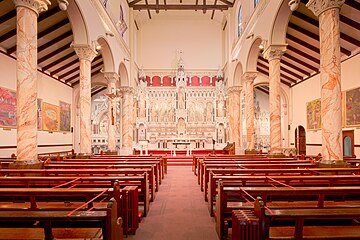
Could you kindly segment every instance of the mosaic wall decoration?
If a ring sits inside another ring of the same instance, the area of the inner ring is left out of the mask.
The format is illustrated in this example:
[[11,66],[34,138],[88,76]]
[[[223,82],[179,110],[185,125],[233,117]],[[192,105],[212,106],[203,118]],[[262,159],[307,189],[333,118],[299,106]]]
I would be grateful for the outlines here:
[[15,127],[17,126],[16,117],[16,93],[15,91],[0,87],[0,126],[5,127]]
[[352,126],[359,126],[360,124],[360,88],[355,88],[357,89],[353,89],[346,91],[345,109],[346,125],[347,127]]
[[321,129],[321,100],[319,99],[306,103],[306,108],[307,126],[307,130],[316,130]]
[[48,131],[59,131],[60,116],[59,115],[59,107],[55,105],[50,104],[45,102],[43,102],[42,107],[42,122],[43,130]]
[[60,131],[70,131],[71,127],[70,125],[71,123],[71,104],[65,102],[59,101],[60,113]]

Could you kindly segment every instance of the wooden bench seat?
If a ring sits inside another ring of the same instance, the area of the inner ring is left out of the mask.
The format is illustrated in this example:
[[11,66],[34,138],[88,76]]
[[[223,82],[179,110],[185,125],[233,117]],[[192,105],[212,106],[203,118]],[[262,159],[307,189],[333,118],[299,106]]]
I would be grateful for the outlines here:
[[52,227],[79,227],[79,223],[81,227],[97,227],[102,229],[103,239],[111,240],[122,239],[121,222],[121,218],[117,218],[117,205],[113,198],[109,203],[106,210],[92,211],[77,211],[71,214],[69,211],[46,211],[32,210],[24,211],[12,210],[0,211],[0,228],[24,227],[24,222],[38,222],[42,224],[32,224],[32,227],[40,227],[44,229],[45,240],[50,240],[54,239],[52,231]]
[[[286,203],[284,208],[288,209],[291,205],[297,208],[309,207],[307,206],[301,206],[300,203],[309,201],[315,205],[312,209],[323,208],[334,208],[331,204],[332,200],[344,201],[344,204],[348,204],[347,208],[359,207],[360,203],[360,186],[350,186],[328,187],[297,187],[295,188],[287,187],[224,187],[224,186],[221,180],[218,187],[218,193],[216,197],[216,211],[215,213],[217,233],[221,239],[226,235],[225,226],[225,219],[231,217],[231,211],[236,209],[249,209],[249,204],[246,204],[245,198],[252,202],[251,196],[255,198],[260,196],[263,200],[265,205],[267,205],[267,201],[279,203],[277,206],[273,205],[271,207],[282,208],[282,203]],[[354,206],[349,205],[350,202],[345,202],[348,198],[351,201],[357,200],[357,204]],[[241,202],[242,204],[227,204],[230,202]]]
[[201,178],[201,191],[207,192],[210,176],[210,172],[216,175],[238,175],[269,176],[273,176],[277,175],[281,176],[290,175],[292,176],[297,175],[340,175],[344,174],[349,175],[349,174],[358,175],[360,174],[360,168],[318,168],[306,169],[308,168],[302,169],[303,168],[297,169],[269,169],[271,168],[265,169],[227,169],[211,168],[207,168],[203,178]]
[[142,175],[134,176],[107,176],[106,178],[98,176],[84,176],[80,177],[72,176],[51,177],[23,176],[25,177],[17,176],[10,176],[8,177],[0,176],[0,187],[4,188],[15,187],[59,187],[66,188],[70,187],[81,188],[109,188],[113,187],[116,181],[122,188],[126,186],[137,186],[139,190],[139,194],[138,199],[139,203],[143,204],[143,216],[146,217],[149,211],[150,203],[150,196],[148,179],[147,172]]
[[297,175],[293,176],[258,176],[238,175],[234,176],[214,175],[211,171],[210,177],[207,198],[208,204],[210,215],[213,216],[213,210],[215,202],[216,190],[220,178],[225,186],[243,186],[241,187],[249,186],[253,187],[278,186],[285,186],[280,183],[288,185],[295,186],[349,186],[360,186],[360,175],[311,175],[303,176]]
[[[303,208],[305,209],[271,209],[271,211],[266,210],[264,214],[265,229],[263,231],[265,235],[263,239],[279,239],[279,237],[290,239],[360,239],[360,225],[350,226],[343,226],[341,225],[336,227],[336,222],[340,219],[345,219],[352,220],[360,218],[360,208],[330,208],[332,209],[325,208],[309,209]],[[292,222],[291,220],[296,221],[292,235],[283,236],[284,230],[280,235],[281,227],[276,227],[277,231],[270,232],[272,221],[280,221],[285,222],[287,226]],[[309,226],[310,223],[306,220],[316,220],[316,224],[327,224],[324,220],[331,221],[330,226]]]
[[112,169],[0,169],[0,176],[70,176],[75,177],[75,176],[79,177],[86,176],[97,176],[105,178],[109,176],[129,176],[142,175],[146,172],[148,174],[149,186],[151,195],[150,201],[153,201],[155,198],[155,183],[154,172],[148,169],[121,169],[116,168]]

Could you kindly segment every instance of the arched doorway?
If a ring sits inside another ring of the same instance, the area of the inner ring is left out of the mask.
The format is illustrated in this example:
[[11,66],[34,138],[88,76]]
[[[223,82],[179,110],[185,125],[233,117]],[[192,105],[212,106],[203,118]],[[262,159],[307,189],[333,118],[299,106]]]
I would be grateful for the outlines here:
[[343,156],[346,157],[353,157],[354,155],[354,130],[344,130],[343,133]]
[[306,132],[304,127],[300,125],[295,129],[295,148],[296,148],[299,155],[306,155]]

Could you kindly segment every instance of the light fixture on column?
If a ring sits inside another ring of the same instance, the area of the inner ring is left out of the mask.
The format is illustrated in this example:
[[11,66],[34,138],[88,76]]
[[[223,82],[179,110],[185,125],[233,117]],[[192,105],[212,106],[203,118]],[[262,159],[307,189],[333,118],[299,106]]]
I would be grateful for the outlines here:
[[266,48],[267,44],[267,40],[262,40],[259,46],[259,49],[264,50]]
[[298,7],[300,2],[300,0],[290,0],[288,4],[290,8],[291,11],[295,11]]
[[63,11],[66,11],[69,4],[70,3],[66,0],[58,0],[58,4],[59,8]]

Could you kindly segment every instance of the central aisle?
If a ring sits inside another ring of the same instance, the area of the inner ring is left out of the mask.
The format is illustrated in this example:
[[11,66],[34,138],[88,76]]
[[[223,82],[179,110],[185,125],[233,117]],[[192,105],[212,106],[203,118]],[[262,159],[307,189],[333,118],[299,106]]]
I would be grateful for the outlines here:
[[196,178],[189,166],[168,166],[168,172],[157,193],[154,201],[150,206],[149,216],[143,218],[135,235],[129,237],[129,239],[142,240],[218,240],[216,232],[214,219],[210,217],[204,197],[197,182]]

